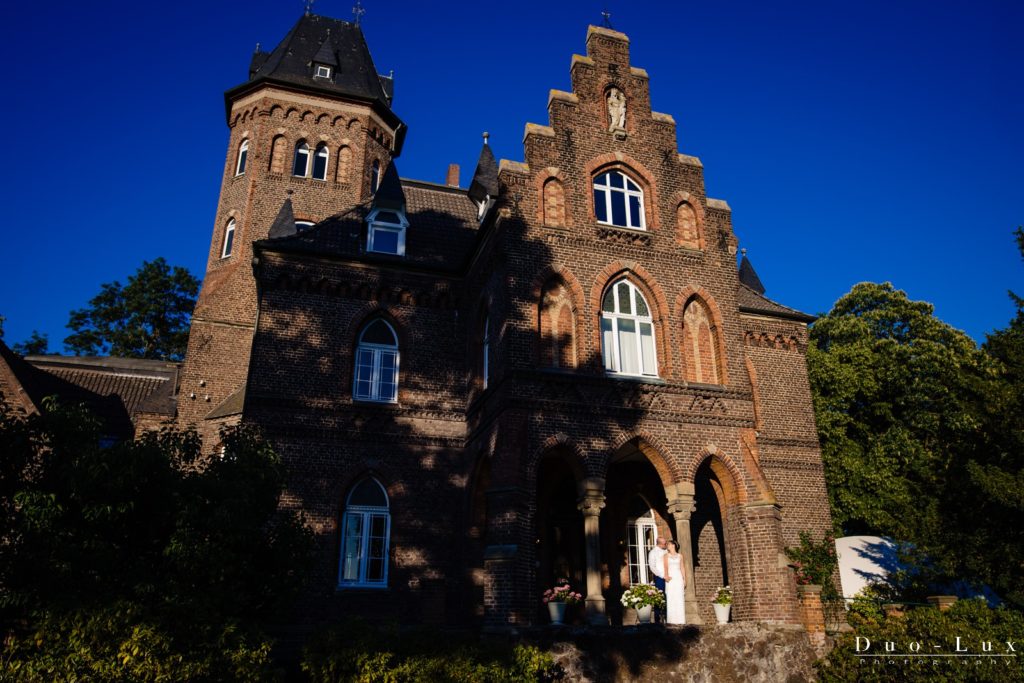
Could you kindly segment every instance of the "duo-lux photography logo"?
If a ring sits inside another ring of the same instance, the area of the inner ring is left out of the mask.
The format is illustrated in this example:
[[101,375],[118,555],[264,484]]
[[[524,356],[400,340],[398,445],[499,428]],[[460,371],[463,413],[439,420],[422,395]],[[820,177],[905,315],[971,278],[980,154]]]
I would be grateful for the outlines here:
[[950,642],[930,642],[921,640],[895,641],[891,640],[873,641],[869,638],[857,635],[854,640],[854,654],[863,664],[872,666],[889,665],[928,665],[933,666],[970,664],[976,666],[989,666],[998,665],[1013,666],[1018,665],[1018,654],[1024,651],[1024,645],[1016,640],[973,640],[958,636]]

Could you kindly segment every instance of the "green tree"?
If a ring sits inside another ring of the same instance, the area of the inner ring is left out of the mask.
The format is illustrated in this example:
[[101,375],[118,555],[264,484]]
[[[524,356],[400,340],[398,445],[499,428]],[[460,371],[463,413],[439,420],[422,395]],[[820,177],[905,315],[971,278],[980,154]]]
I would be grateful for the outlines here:
[[39,333],[37,330],[33,330],[28,340],[16,344],[12,346],[12,350],[21,355],[42,355],[48,353],[48,335]]
[[0,679],[49,680],[250,680],[270,676],[269,643],[260,626],[278,617],[297,591],[311,556],[311,535],[297,517],[277,509],[285,478],[281,460],[255,431],[243,427],[223,433],[223,455],[203,458],[195,432],[166,431],[108,447],[101,444],[99,423],[81,409],[62,407],[51,401],[41,415],[20,418],[0,408],[0,450],[5,454],[0,471],[0,606],[5,632],[13,628],[20,636],[0,663]]
[[89,301],[89,307],[72,311],[67,327],[74,332],[64,339],[65,347],[77,355],[114,355],[124,357],[169,360],[183,359],[187,343],[190,319],[200,282],[183,267],[171,268],[162,257],[152,261],[143,263],[136,273],[128,278],[128,285],[122,286],[118,281],[102,284],[100,293]]

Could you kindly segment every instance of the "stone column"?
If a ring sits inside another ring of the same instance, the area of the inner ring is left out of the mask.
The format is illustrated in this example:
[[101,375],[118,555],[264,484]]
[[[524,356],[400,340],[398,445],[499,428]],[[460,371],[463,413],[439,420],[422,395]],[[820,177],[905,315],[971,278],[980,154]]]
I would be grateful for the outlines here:
[[696,600],[690,521],[691,515],[695,508],[695,489],[693,483],[680,483],[675,486],[675,491],[667,490],[666,495],[668,502],[668,510],[673,516],[675,523],[676,539],[680,546],[685,582],[685,614],[687,623],[699,625],[703,623]]
[[585,607],[588,621],[593,624],[607,624],[605,601],[602,590],[600,568],[600,512],[605,506],[605,497],[604,493],[605,479],[594,477],[582,480],[579,484],[578,508],[583,514],[584,524],[586,559],[586,592]]

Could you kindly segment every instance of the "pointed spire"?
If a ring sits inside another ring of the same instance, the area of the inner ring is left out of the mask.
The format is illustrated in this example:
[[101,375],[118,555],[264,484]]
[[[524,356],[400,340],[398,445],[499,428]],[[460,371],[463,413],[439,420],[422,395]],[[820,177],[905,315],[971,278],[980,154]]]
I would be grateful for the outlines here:
[[331,42],[329,30],[327,35],[313,59],[314,63],[322,64],[330,66],[339,66]]
[[762,296],[766,290],[760,279],[746,255],[746,249],[741,249],[742,257],[739,269],[739,281]]
[[385,208],[405,212],[405,197],[395,162],[392,160],[385,171],[382,179],[373,199],[373,206],[377,208]]
[[499,192],[498,175],[498,165],[488,143],[489,133],[485,132],[483,136],[483,145],[475,172],[469,190],[469,198],[478,203],[486,201],[487,197],[496,198]]
[[284,202],[269,230],[268,238],[277,238],[295,235],[297,232],[292,204],[290,195]]

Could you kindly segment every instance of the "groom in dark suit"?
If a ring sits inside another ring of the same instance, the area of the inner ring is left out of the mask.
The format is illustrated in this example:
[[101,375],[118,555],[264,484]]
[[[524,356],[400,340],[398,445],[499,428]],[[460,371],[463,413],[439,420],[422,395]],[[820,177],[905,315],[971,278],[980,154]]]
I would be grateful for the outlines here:
[[[667,552],[667,538],[663,537],[658,537],[656,541],[656,545],[651,549],[648,555],[648,568],[653,577],[654,584],[664,595],[666,586],[664,574],[664,558]],[[656,620],[664,621],[664,615],[660,615],[661,610],[656,608],[655,614],[659,614],[661,618]]]

